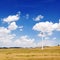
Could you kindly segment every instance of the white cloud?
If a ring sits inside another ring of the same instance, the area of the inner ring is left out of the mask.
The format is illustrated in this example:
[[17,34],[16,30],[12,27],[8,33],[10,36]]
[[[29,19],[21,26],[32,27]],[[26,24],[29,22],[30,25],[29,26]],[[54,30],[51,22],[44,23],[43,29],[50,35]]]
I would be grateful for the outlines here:
[[33,30],[35,30],[43,32],[50,32],[54,30],[52,26],[53,26],[53,23],[51,22],[45,21],[47,22],[40,22],[36,24],[33,26]]
[[[15,39],[16,35],[15,34],[11,34],[10,32],[10,34],[6,33],[4,36],[4,34],[2,35],[1,33],[0,38],[0,46],[3,47],[41,47],[42,43],[42,41],[41,41],[37,43],[36,44],[35,39],[31,38],[30,39],[27,35],[23,36],[19,36],[21,37],[17,39]],[[51,39],[53,40],[49,40],[48,41],[49,37],[46,37],[44,41],[43,39],[43,46],[54,46],[56,43],[55,39],[57,38],[55,38]]]
[[[53,33],[53,31],[60,31],[60,23],[54,23],[46,21],[47,22],[41,22],[37,23],[33,26],[33,30],[34,30],[45,33],[44,35],[46,36],[51,36]],[[40,32],[38,35],[39,36],[41,36]],[[47,35],[45,35],[45,34],[46,34]]]
[[57,31],[60,31],[60,24],[59,22],[57,29]]
[[9,15],[8,17],[4,18],[3,17],[3,21],[8,23],[13,22],[19,20],[20,16],[19,18],[19,13],[15,15]]
[[[56,38],[55,36],[54,38],[50,40],[51,39],[47,36],[51,36],[53,33],[53,31],[60,31],[60,22],[58,23],[54,23],[46,21],[47,22],[41,22],[37,23],[33,26],[33,30],[35,30],[39,32],[38,36],[41,37],[43,36],[44,38],[43,42],[43,46],[52,46],[57,45]],[[41,40],[38,44],[37,42],[37,46],[42,46],[42,42]]]
[[50,32],[46,35],[50,36],[54,33],[52,32]]
[[[16,23],[17,19],[18,21],[20,17],[19,18],[20,12],[19,12],[15,15],[9,15],[8,17],[4,18],[3,17],[3,22],[5,22],[9,23],[7,27],[0,27],[0,47],[35,47],[36,46],[35,39],[32,39],[27,36],[21,36],[21,37],[16,39],[16,35],[12,33],[12,30],[16,30],[17,28],[20,29],[21,32],[23,30],[23,26],[18,26]],[[26,17],[27,19],[29,15],[27,13]]]
[[0,45],[2,46],[6,46],[3,44],[7,43],[5,44],[9,44],[10,41],[11,43],[11,39],[13,39],[15,35],[16,34],[11,34],[11,31],[8,29],[4,27],[0,27]]
[[16,22],[14,22],[10,23],[10,25],[8,27],[9,30],[15,30],[19,27],[16,25]]
[[35,18],[32,19],[35,21],[39,21],[45,17],[41,15],[39,15]]
[[45,37],[45,40],[51,39],[49,37]]
[[20,31],[23,31],[23,27],[25,26],[20,26],[18,27]]
[[11,32],[11,31],[4,27],[0,27],[0,34],[7,34]]
[[25,47],[35,47],[36,45],[34,41],[36,40],[32,39],[31,39],[27,36],[22,36],[14,42],[16,45],[16,46]]
[[37,35],[40,37],[43,37],[41,36],[46,37],[46,34],[41,32]]
[[[48,40],[49,38],[45,40],[43,40],[43,46],[55,46],[56,45],[56,41],[54,40]],[[38,44],[37,42],[37,46],[40,47],[42,46],[42,42],[41,40]]]
[[1,32],[0,39],[0,47],[36,47],[35,39],[32,39],[25,35],[26,36],[21,36],[21,37],[17,39],[15,37],[17,36],[15,34],[11,34],[10,32],[10,34],[6,33],[5,36],[3,33],[3,36]]
[[[19,31],[23,31],[23,27],[25,26],[18,26],[16,23],[17,19],[18,21],[20,17],[19,18],[20,12],[19,12],[15,15],[10,15],[7,17],[3,19],[3,21],[9,23],[7,27],[0,27],[0,46],[11,47],[37,47],[42,45],[42,42],[41,41],[37,43],[36,44],[35,39],[29,38],[29,36],[24,35],[26,36],[20,36],[20,38],[16,39],[16,35],[11,33],[12,30],[16,30],[17,28],[21,30]],[[45,36],[45,40],[43,41],[43,45],[46,46],[54,46],[56,42],[56,40],[55,42],[56,38],[54,38],[51,40],[49,40],[49,37],[46,37],[52,35],[53,31],[60,31],[60,22],[58,23],[54,23],[46,21],[47,22],[40,22],[36,24],[33,26],[33,30],[39,31],[39,32],[38,36],[41,37],[43,35],[44,38]],[[39,15],[35,18],[33,19],[36,21],[38,21],[44,18],[44,16],[40,15]],[[28,19],[29,18],[29,14],[26,14],[26,16],[24,16]],[[43,31],[45,33],[42,34]]]
[[19,26],[20,29],[24,27],[23,26]]
[[13,39],[17,36],[14,34],[9,34],[11,33],[7,34],[9,33],[3,34],[1,32],[0,39],[0,47],[8,47],[13,46]]
[[20,31],[23,31],[23,29],[20,29]]

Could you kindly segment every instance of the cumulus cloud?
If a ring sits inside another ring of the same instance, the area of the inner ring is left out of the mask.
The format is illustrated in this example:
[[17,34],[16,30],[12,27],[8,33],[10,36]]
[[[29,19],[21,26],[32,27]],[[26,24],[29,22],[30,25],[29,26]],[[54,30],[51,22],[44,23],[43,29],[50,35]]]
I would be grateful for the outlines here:
[[[58,23],[54,23],[46,21],[47,22],[41,22],[37,23],[33,26],[33,30],[35,30],[39,32],[38,36],[41,37],[43,36],[44,37],[43,42],[43,46],[53,46],[57,45],[56,38],[55,36],[54,38],[50,40],[48,36],[51,36],[52,35],[54,31],[60,31],[60,22]],[[42,41],[38,42],[40,43],[37,43],[38,46],[42,46]]]
[[23,31],[23,27],[25,26],[20,26],[18,27],[20,31]]
[[41,36],[46,37],[46,34],[41,32],[37,35],[40,37],[43,37]]
[[[45,39],[47,40],[43,40],[43,46],[55,46],[57,44],[55,40],[51,40]],[[38,44],[37,42],[37,46],[40,47],[42,46],[42,42],[41,40]]]
[[50,32],[54,30],[52,26],[53,26],[53,23],[51,22],[46,21],[48,22],[40,22],[34,25],[33,28],[35,30],[43,32]]
[[[31,47],[41,47],[42,43],[42,41],[41,41],[37,43],[36,43],[34,38],[28,38],[30,37],[26,35],[24,36],[20,36],[20,38],[16,39],[15,40],[16,35],[14,34],[6,34],[4,35],[0,35],[0,47],[25,47],[23,48],[28,47],[28,48]],[[55,46],[56,44],[56,40],[55,39],[57,38],[54,38],[50,40],[49,39],[48,41],[49,37],[46,37],[44,41],[43,39],[43,46]]]
[[[56,37],[53,38],[47,37],[46,36],[44,40],[43,38],[43,46],[56,46],[57,44]],[[42,41],[41,41],[37,43],[37,46],[40,47],[42,46]]]
[[[15,39],[16,35],[14,34],[9,33],[11,32],[6,32],[10,30],[7,30],[6,28],[1,27],[0,30],[1,30],[0,33],[0,47],[41,47],[42,42],[41,41],[37,43],[36,43],[34,38],[28,38],[30,37],[26,35],[22,36],[21,36],[17,39]],[[46,46],[54,46],[56,42],[55,41],[56,37],[55,39],[54,37],[52,41],[47,39],[49,39],[47,36],[43,42],[43,45]],[[5,33],[4,30],[6,29]]]
[[7,46],[5,47],[10,46],[11,46],[11,44],[14,37],[15,39],[15,34],[11,34],[11,31],[8,29],[4,27],[0,27],[0,47],[2,47]]
[[9,47],[13,46],[13,39],[17,36],[14,34],[7,34],[3,35],[0,35],[0,47]]
[[[6,47],[37,47],[42,45],[42,42],[41,41],[37,43],[36,43],[34,38],[29,38],[31,37],[24,35],[26,36],[20,36],[20,37],[16,39],[16,34],[11,33],[12,31],[17,29],[17,28],[21,30],[19,31],[23,31],[23,27],[25,26],[18,26],[16,23],[16,21],[18,21],[20,17],[20,12],[19,12],[15,15],[9,15],[8,17],[4,18],[3,17],[3,21],[9,23],[7,27],[0,27],[0,46],[3,47],[3,46]],[[56,42],[56,40],[55,42],[56,38],[54,38],[51,40],[48,39],[50,38],[46,36],[51,36],[53,33],[53,31],[60,31],[60,22],[58,23],[54,23],[46,21],[47,22],[41,22],[37,23],[33,26],[33,30],[39,31],[38,37],[39,36],[40,37],[44,36],[42,37],[46,37],[45,38],[43,42],[43,45],[46,46],[54,46]],[[39,21],[45,17],[41,15],[39,15],[35,18],[32,18],[36,21]],[[27,20],[29,18],[29,14],[26,14],[25,18],[26,17]]]
[[16,36],[15,34],[6,34],[5,36],[1,35],[3,36],[0,36],[1,37],[0,40],[0,46],[3,47],[36,47],[35,39],[32,39],[27,36],[22,36],[19,38],[15,40],[14,40]]
[[45,40],[51,39],[49,37],[45,37]]
[[60,31],[60,22],[57,27],[57,31]]
[[23,30],[24,29],[20,29],[21,33]]
[[[19,12],[15,15],[9,15],[8,17],[4,18],[3,17],[3,22],[5,22],[9,23],[7,27],[0,27],[0,47],[35,47],[36,46],[35,39],[29,38],[29,36],[24,35],[26,36],[20,36],[20,37],[16,39],[16,34],[12,33],[12,31],[18,29],[16,28],[20,29],[21,32],[23,30],[23,26],[18,26],[16,23],[16,21],[18,21],[20,17],[19,18],[20,12]],[[29,15],[27,13],[26,17],[28,20]]]
[[46,35],[50,36],[54,33],[52,32],[50,32]]
[[4,27],[0,27],[0,34],[7,34],[11,32],[11,31]]
[[3,21],[8,23],[13,22],[19,20],[20,16],[19,17],[20,14],[19,13],[15,15],[9,15],[8,17],[4,18],[3,17]]
[[39,21],[45,17],[41,15],[39,15],[35,18],[32,19],[35,21]]
[[9,30],[15,30],[19,27],[16,25],[16,22],[14,22],[10,23],[10,25],[8,27]]
[[[33,26],[33,30],[34,30],[45,33],[44,35],[46,36],[47,35],[48,36],[52,35],[53,33],[53,31],[60,31],[60,23],[54,23],[46,21],[47,22],[41,22],[37,23]],[[40,34],[37,35],[40,36],[41,36],[41,32]],[[45,35],[45,34],[46,34],[46,35]]]
[[25,47],[36,47],[35,40],[36,39],[32,39],[27,36],[22,36],[14,42],[16,45],[16,46]]

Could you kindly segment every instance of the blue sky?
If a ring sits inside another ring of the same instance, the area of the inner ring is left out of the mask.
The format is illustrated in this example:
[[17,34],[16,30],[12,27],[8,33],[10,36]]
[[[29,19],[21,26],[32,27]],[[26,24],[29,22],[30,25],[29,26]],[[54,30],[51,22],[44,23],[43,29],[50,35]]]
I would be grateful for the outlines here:
[[[34,47],[37,46],[41,46],[41,35],[40,37],[41,31],[42,33],[44,28],[44,30],[46,29],[46,31],[44,31],[44,33],[47,35],[45,36],[44,37],[44,45],[47,45],[51,46],[55,45],[60,44],[60,21],[59,23],[60,15],[60,6],[59,8],[60,4],[60,1],[58,0],[1,0],[0,3],[0,31],[1,29],[0,33],[2,37],[0,38],[1,42],[0,40],[1,45],[0,43],[1,48],[3,46],[13,46],[32,47],[30,46]],[[4,34],[6,34],[7,38],[6,39]],[[47,34],[51,33],[50,34],[50,35]],[[32,43],[29,43],[30,41]],[[42,23],[41,25],[39,24]],[[6,33],[5,31],[6,29]],[[7,32],[8,30],[8,34]],[[28,40],[29,42],[27,42]],[[46,25],[43,25],[44,24]],[[37,25],[39,26],[36,26]],[[48,28],[49,27],[51,28]],[[46,43],[47,41],[47,44]]]

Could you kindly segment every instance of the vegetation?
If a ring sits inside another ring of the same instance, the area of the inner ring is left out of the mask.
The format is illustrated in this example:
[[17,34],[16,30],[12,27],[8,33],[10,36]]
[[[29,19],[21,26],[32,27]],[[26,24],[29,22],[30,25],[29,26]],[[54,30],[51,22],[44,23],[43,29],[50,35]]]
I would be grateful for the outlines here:
[[0,60],[60,60],[60,46],[55,46],[57,47],[45,47],[44,50],[41,50],[41,48],[0,48]]

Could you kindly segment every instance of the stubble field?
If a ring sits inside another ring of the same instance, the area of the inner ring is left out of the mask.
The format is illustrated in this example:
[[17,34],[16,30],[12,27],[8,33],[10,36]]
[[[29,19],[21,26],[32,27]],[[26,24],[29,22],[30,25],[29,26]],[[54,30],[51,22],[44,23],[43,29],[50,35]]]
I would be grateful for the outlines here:
[[0,60],[60,60],[60,46],[55,46],[57,47],[47,47],[42,50],[41,48],[11,48],[3,49],[5,48],[1,49],[0,50]]

